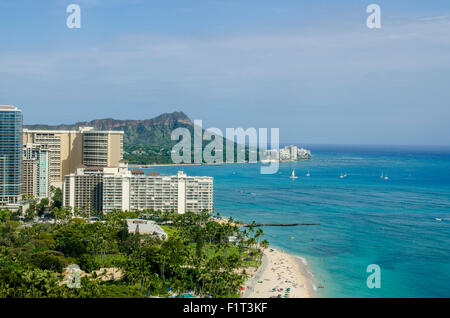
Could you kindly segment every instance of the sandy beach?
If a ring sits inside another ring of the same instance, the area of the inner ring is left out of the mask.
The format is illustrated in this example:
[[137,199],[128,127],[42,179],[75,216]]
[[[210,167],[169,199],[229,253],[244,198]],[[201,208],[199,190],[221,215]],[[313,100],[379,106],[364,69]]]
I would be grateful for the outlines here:
[[244,285],[245,289],[242,296],[244,298],[311,298],[313,294],[311,283],[308,281],[306,269],[300,258],[294,256],[269,247],[264,250],[264,254],[262,260],[262,264],[251,279]]

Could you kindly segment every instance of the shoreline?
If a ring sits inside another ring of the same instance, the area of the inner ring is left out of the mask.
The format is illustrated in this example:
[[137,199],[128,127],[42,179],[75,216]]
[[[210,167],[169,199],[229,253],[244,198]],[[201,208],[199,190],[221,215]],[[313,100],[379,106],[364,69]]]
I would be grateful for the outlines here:
[[222,163],[190,163],[170,164],[142,164],[144,165],[136,164],[129,164],[129,167],[134,168],[141,168],[162,167],[166,167],[175,166],[173,167],[180,166],[218,166],[222,165],[241,164],[256,164],[259,162],[233,162],[227,163],[229,162],[224,162]]
[[260,161],[255,161],[248,162],[250,161],[238,162],[230,162],[206,163],[183,163],[175,164],[177,163],[167,164],[140,164],[130,163],[128,166],[131,168],[145,168],[158,167],[181,166],[218,166],[222,165],[245,164],[266,164],[274,162],[285,163],[300,162],[304,161],[308,161],[311,159],[306,159],[302,160],[282,160]]
[[267,247],[264,251],[261,265],[254,274],[244,285],[245,289],[242,294],[242,298],[316,298],[318,296],[313,287],[312,279],[306,268],[307,265],[306,260],[298,256],[292,255],[271,247]]

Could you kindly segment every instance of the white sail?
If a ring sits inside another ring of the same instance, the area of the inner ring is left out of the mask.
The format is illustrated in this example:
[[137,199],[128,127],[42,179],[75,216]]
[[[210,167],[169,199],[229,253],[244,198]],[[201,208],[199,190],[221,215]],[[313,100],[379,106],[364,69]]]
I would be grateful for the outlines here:
[[297,179],[298,178],[295,174],[295,170],[294,168],[290,177],[292,179]]

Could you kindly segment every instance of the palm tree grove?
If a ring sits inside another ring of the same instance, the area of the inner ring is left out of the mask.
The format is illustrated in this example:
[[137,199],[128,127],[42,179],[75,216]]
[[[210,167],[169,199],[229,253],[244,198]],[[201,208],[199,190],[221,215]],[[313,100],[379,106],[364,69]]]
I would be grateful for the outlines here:
[[[260,266],[263,248],[268,247],[268,242],[262,239],[264,232],[253,223],[243,230],[241,223],[232,219],[221,218],[218,213],[214,216],[206,212],[181,214],[149,210],[136,212],[115,211],[104,215],[100,213],[90,214],[61,206],[61,190],[52,188],[52,200],[42,200],[37,205],[32,198],[28,198],[30,203],[25,211],[12,212],[0,209],[0,296],[5,297],[73,298],[167,297],[239,297],[242,286],[251,272]],[[138,225],[135,231],[129,231],[126,219],[151,220],[160,226],[168,236],[163,237],[140,233]],[[74,265],[77,269],[78,287],[70,284],[74,279],[71,269]],[[47,221],[37,223],[38,217]]]

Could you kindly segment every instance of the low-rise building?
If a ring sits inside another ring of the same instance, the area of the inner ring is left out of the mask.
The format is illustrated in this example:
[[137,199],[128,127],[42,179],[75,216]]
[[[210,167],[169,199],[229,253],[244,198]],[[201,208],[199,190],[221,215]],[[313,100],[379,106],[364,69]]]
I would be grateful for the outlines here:
[[140,234],[148,234],[156,236],[163,240],[168,238],[168,236],[164,230],[157,224],[153,221],[140,219],[126,219],[128,230],[129,233],[133,233],[134,234],[138,232]]

